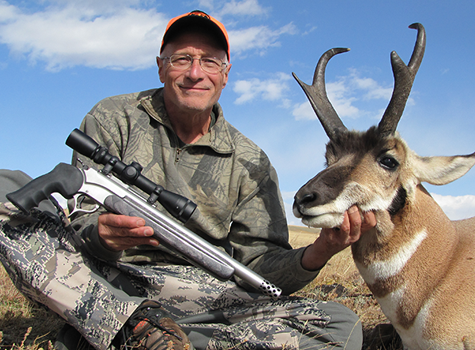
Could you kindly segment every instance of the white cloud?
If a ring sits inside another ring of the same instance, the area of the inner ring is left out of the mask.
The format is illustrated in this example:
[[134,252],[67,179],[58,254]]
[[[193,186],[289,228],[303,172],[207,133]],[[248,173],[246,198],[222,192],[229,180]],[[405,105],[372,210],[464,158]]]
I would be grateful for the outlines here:
[[310,34],[318,29],[318,27],[316,26],[311,26],[307,25],[306,27],[309,28],[306,31],[301,34],[304,36],[308,35]]
[[327,92],[329,98],[334,108],[338,113],[341,118],[349,117],[354,118],[358,117],[361,113],[359,109],[352,104],[358,99],[355,97],[351,97],[352,92],[351,87],[348,86],[341,80],[337,82],[333,82],[326,84]]
[[228,34],[230,38],[232,52],[238,55],[242,54],[243,52],[252,50],[256,51],[261,55],[265,53],[268,48],[281,46],[278,40],[280,36],[285,34],[294,35],[297,31],[296,27],[292,22],[278,29],[272,30],[266,26],[257,26],[248,28],[241,30],[228,30]]
[[210,14],[214,17],[220,20],[223,17],[227,15],[236,16],[246,16],[244,17],[253,16],[265,16],[269,12],[269,8],[266,8],[260,5],[258,0],[244,0],[240,1],[232,0],[226,2],[213,0],[199,0],[198,3],[200,9],[204,9]]
[[219,15],[222,16],[230,14],[233,15],[243,15],[250,16],[263,15],[267,13],[267,9],[262,7],[257,0],[248,0],[238,1],[232,0],[225,3],[221,10],[219,11]]
[[305,102],[298,104],[294,105],[294,107],[292,113],[296,120],[312,120],[316,118],[316,115],[309,101],[305,101]]
[[441,207],[448,217],[452,220],[458,220],[467,218],[475,216],[475,195],[454,196],[446,195],[448,196],[439,195],[431,192],[431,195]]
[[33,65],[38,62],[45,62],[48,70],[57,70],[78,65],[100,68],[125,69],[139,69],[153,66],[158,51],[160,40],[168,19],[154,10],[136,9],[129,6],[137,2],[123,0],[118,4],[110,1],[100,2],[89,1],[85,3],[59,2],[62,6],[52,5],[47,7],[41,11],[32,13],[23,12],[19,9],[4,2],[0,3],[0,37],[0,42],[8,46],[13,54],[27,57]]
[[[357,118],[366,115],[373,115],[377,113],[363,110],[355,105],[362,101],[377,100],[381,99],[389,101],[392,93],[392,87],[384,87],[371,78],[361,77],[360,73],[355,69],[351,69],[349,75],[340,77],[337,81],[326,82],[327,95],[338,115],[342,118]],[[309,119],[314,119],[316,116],[314,112],[309,113],[310,104],[307,109],[304,104],[295,104],[293,114],[296,120]]]
[[[341,119],[347,117],[353,118],[358,117],[361,113],[359,109],[352,104],[352,103],[358,99],[354,97],[350,97],[350,88],[346,85],[344,81],[340,80],[341,81],[327,83],[326,85],[328,98],[329,98],[334,108],[337,112]],[[316,115],[308,101],[303,103],[294,105],[292,113],[296,120],[312,120],[316,118]]]
[[[158,52],[161,38],[169,18],[154,8],[144,8],[147,2],[142,0],[85,0],[81,1],[63,0],[47,0],[41,3],[43,7],[35,12],[27,11],[18,6],[11,5],[4,0],[0,0],[0,43],[8,46],[12,55],[27,58],[31,64],[44,63],[47,70],[55,71],[80,65],[97,68],[118,69],[143,69],[155,65],[155,57]],[[294,34],[297,28],[291,23],[283,27],[273,30],[265,26],[256,26],[246,29],[229,31],[233,54],[239,55],[250,50],[262,55],[269,47],[280,46],[279,37],[285,34]],[[218,7],[217,16],[230,16],[245,15],[250,16],[265,15],[268,10],[259,4],[257,0],[249,0],[237,1],[233,0]],[[210,0],[202,0],[199,4],[206,7],[215,4]]]
[[214,0],[198,0],[198,4],[199,4],[198,8],[201,9],[211,9],[215,7]]
[[233,91],[240,96],[235,101],[236,104],[242,104],[257,99],[261,99],[269,101],[280,101],[285,107],[289,101],[284,98],[284,94],[289,88],[288,81],[291,80],[290,75],[283,73],[275,73],[276,77],[265,80],[261,80],[257,78],[253,78],[248,80],[239,80],[234,83]]

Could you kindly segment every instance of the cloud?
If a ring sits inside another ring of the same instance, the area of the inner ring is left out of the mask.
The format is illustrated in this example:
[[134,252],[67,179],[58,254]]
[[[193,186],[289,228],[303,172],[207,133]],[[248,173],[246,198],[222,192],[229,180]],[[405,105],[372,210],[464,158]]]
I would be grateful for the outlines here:
[[47,70],[56,71],[68,67],[80,65],[98,68],[121,69],[140,69],[152,66],[159,47],[159,41],[166,25],[168,18],[154,10],[138,9],[131,7],[136,1],[123,1],[116,3],[111,1],[99,2],[88,1],[76,3],[67,1],[52,3],[40,11],[32,13],[23,11],[19,8],[9,5],[4,1],[0,3],[0,42],[8,46],[12,54],[19,56],[26,56],[33,65],[39,62],[45,62]]
[[316,115],[308,101],[299,104],[295,104],[292,111],[292,115],[294,116],[296,120],[312,120],[316,118]]
[[338,115],[342,118],[346,117],[355,118],[361,114],[359,109],[352,104],[357,100],[357,97],[352,97],[353,91],[351,88],[351,85],[347,85],[343,79],[339,81],[326,84],[327,88],[327,93],[330,100],[333,106],[338,113]]
[[[363,101],[386,100],[389,102],[392,92],[392,87],[383,87],[372,78],[364,77],[355,69],[351,69],[349,75],[339,77],[336,81],[326,82],[327,95],[338,115],[342,118],[358,118],[365,115],[380,115],[380,111],[376,112],[364,110],[357,106]],[[316,117],[309,103],[307,102],[300,104],[295,104],[292,112],[296,120],[313,119]]]
[[296,218],[293,214],[293,202],[296,191],[292,191],[294,192],[281,192],[284,204],[284,207],[286,214],[287,221],[288,225],[304,226],[303,225],[300,218]]
[[278,40],[282,35],[286,34],[293,35],[297,33],[296,27],[292,22],[280,28],[275,30],[270,29],[268,26],[256,26],[240,30],[228,30],[229,35],[232,47],[231,48],[233,53],[239,55],[246,51],[255,51],[262,56],[270,47],[276,47],[280,46],[280,42]]
[[280,101],[285,107],[288,103],[288,100],[284,98],[284,94],[289,88],[288,81],[292,79],[287,73],[276,73],[276,78],[272,78],[265,80],[261,80],[257,78],[253,78],[248,80],[239,80],[234,83],[233,91],[240,96],[235,101],[236,104],[243,104],[255,100]]
[[252,0],[236,1],[232,0],[225,3],[220,11],[218,12],[220,16],[229,15],[240,15],[251,16],[264,15],[269,11],[260,5],[257,0]]
[[225,16],[241,16],[245,17],[266,16],[270,9],[264,7],[259,4],[258,0],[245,0],[239,1],[233,0],[225,2],[221,1],[211,0],[198,0],[199,8],[206,9],[206,11],[214,17],[220,20]]
[[[344,80],[341,80],[336,82],[331,82],[326,84],[327,94],[334,108],[341,118],[348,117],[353,118],[358,117],[361,113],[359,109],[352,104],[358,99],[355,97],[351,97],[350,87],[346,84]],[[312,120],[316,118],[316,115],[308,101],[294,105],[292,113],[296,120]]]
[[301,34],[304,36],[308,35],[317,30],[318,28],[317,26],[311,25],[313,26],[308,25],[305,27],[309,29],[307,29]]
[[431,193],[431,195],[441,207],[448,217],[452,220],[458,220],[467,218],[475,216],[475,195],[453,196],[447,195],[445,196]]
[[[9,4],[4,0],[0,0],[0,43],[8,46],[12,55],[21,58],[26,58],[32,64],[44,63],[47,70],[54,71],[76,66],[84,66],[96,68],[136,70],[148,68],[155,65],[155,58],[159,49],[161,37],[169,20],[169,16],[159,12],[154,8],[144,8],[148,1],[138,0],[85,0],[81,1],[63,0],[45,0],[40,8],[34,12]],[[283,34],[296,34],[296,27],[291,23],[273,30],[266,26],[255,26],[241,30],[237,29],[229,31],[233,54],[241,55],[248,50],[263,55],[268,48],[280,45],[279,39]],[[252,16],[265,15],[268,10],[260,5],[257,0],[249,0],[237,1],[233,0],[218,7],[218,16],[236,16],[243,15]],[[201,0],[200,4],[204,6],[212,6],[215,1]]]

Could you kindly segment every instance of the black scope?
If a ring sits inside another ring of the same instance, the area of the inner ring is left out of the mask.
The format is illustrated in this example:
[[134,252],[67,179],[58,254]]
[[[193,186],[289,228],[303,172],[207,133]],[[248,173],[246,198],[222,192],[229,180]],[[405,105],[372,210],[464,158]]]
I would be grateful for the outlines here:
[[190,218],[196,208],[196,204],[187,198],[178,194],[166,190],[161,186],[156,184],[141,174],[142,166],[136,162],[127,165],[114,156],[109,153],[107,148],[101,146],[89,136],[78,129],[74,129],[66,140],[67,145],[81,154],[93,160],[95,163],[105,165],[101,172],[107,175],[111,171],[119,177],[119,179],[128,184],[135,186],[151,196],[146,200],[152,205],[157,201],[173,216],[184,223]]

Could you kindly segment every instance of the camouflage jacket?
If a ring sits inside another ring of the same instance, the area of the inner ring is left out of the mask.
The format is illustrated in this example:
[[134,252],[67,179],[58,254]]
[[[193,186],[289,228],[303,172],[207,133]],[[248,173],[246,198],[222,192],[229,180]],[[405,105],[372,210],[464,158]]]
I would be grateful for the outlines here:
[[[197,204],[198,208],[186,225],[191,230],[216,245],[225,248],[234,258],[283,289],[284,293],[291,293],[301,288],[314,279],[318,272],[304,270],[300,262],[304,249],[292,249],[288,242],[288,230],[276,172],[264,152],[225,120],[219,103],[213,109],[216,121],[207,134],[194,144],[183,144],[174,133],[163,102],[162,88],[107,98],[97,104],[86,116],[80,128],[125,163],[137,162],[143,166],[142,174],[168,190],[183,195]],[[98,212],[73,218],[73,226],[85,239],[88,250],[96,256],[105,260],[115,260],[146,263],[166,262],[173,263],[183,263],[163,248],[157,248],[141,246],[118,254],[108,251],[99,242],[96,228]],[[80,158],[89,166],[98,168],[92,161]],[[73,154],[73,163],[76,164],[77,154]]]

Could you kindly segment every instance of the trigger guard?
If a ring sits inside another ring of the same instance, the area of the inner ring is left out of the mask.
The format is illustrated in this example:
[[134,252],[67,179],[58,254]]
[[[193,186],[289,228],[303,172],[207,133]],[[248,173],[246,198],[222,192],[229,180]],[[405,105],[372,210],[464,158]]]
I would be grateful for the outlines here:
[[88,210],[82,209],[80,207],[80,198],[87,198],[87,195],[81,193],[81,194],[73,196],[74,206],[73,205],[73,210],[69,213],[68,218],[71,218],[74,214],[79,213],[85,213],[87,214],[92,213],[96,211],[100,208],[100,204],[95,203],[95,205],[92,209]]

